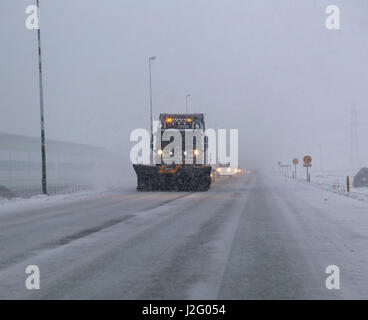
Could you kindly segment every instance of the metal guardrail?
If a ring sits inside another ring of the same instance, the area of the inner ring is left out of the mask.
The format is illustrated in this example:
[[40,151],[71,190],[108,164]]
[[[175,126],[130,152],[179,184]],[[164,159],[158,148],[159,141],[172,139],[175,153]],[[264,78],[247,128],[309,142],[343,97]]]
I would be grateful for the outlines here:
[[[80,192],[92,190],[92,186],[88,184],[65,184],[61,185],[48,185],[48,195],[55,195],[70,194]],[[29,198],[33,196],[42,194],[42,188],[40,184],[39,186],[35,186],[17,187],[12,188],[9,190],[13,193],[14,197]]]

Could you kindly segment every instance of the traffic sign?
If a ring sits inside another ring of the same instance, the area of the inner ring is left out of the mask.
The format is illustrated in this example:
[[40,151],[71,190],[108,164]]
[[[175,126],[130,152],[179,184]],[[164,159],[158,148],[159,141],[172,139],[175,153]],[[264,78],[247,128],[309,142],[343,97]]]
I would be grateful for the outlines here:
[[304,155],[303,161],[305,165],[311,164],[312,160],[312,157],[308,155],[306,155],[305,157]]
[[310,182],[310,176],[308,170],[308,168],[312,166],[312,157],[308,155],[306,155],[305,157],[304,155],[303,162],[304,162],[303,166],[306,167],[307,171],[306,172],[306,177],[308,182]]

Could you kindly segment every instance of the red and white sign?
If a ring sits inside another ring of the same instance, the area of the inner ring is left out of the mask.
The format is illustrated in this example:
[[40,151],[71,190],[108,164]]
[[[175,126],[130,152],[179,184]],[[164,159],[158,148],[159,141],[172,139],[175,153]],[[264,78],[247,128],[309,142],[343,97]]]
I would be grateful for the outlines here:
[[308,155],[306,155],[303,159],[304,165],[302,166],[306,167],[310,167],[312,166],[311,161],[312,163],[312,157]]

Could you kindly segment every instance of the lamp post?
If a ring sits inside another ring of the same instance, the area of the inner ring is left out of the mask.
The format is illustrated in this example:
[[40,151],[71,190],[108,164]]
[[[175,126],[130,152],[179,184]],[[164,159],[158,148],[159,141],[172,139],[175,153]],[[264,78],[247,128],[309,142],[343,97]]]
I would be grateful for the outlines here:
[[191,97],[190,93],[189,95],[188,93],[186,96],[186,114],[188,114],[188,101],[189,97]]
[[39,80],[40,102],[40,115],[41,137],[41,150],[42,172],[42,190],[44,194],[47,194],[47,187],[46,164],[46,158],[45,137],[44,114],[43,88],[42,70],[42,66],[41,43],[40,20],[40,13],[39,0],[37,0],[38,20],[38,31],[37,29],[38,37],[38,46],[39,68]]
[[155,56],[151,56],[148,60],[149,60],[149,81],[150,99],[150,141],[150,162],[152,165],[153,161],[153,119],[152,100],[152,79],[151,64],[156,58]]

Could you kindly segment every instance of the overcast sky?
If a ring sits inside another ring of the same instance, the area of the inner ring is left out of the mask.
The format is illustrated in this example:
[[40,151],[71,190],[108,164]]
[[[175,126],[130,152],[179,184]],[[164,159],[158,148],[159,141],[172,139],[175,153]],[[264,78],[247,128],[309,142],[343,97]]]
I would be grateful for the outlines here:
[[[350,126],[350,108],[355,102],[359,118],[359,153],[361,164],[368,165],[368,7],[367,0],[172,0],[41,0],[41,23],[44,76],[46,138],[98,145],[128,157],[131,146],[128,139],[132,129],[142,127],[149,128],[148,56],[157,55],[153,65],[154,118],[161,112],[185,112],[185,94],[191,93],[190,111],[206,113],[208,127],[238,128],[240,133],[241,165],[245,166],[264,163],[271,167],[276,161],[290,162],[295,155],[300,158],[307,153],[312,155],[316,170],[321,164],[321,151],[324,169],[346,168],[349,164]],[[39,110],[37,48],[37,33],[25,28],[25,7],[36,2],[29,0],[1,0],[0,5],[0,112],[0,131],[39,137]],[[341,30],[328,31],[325,26],[325,7],[331,3],[341,8]]]

